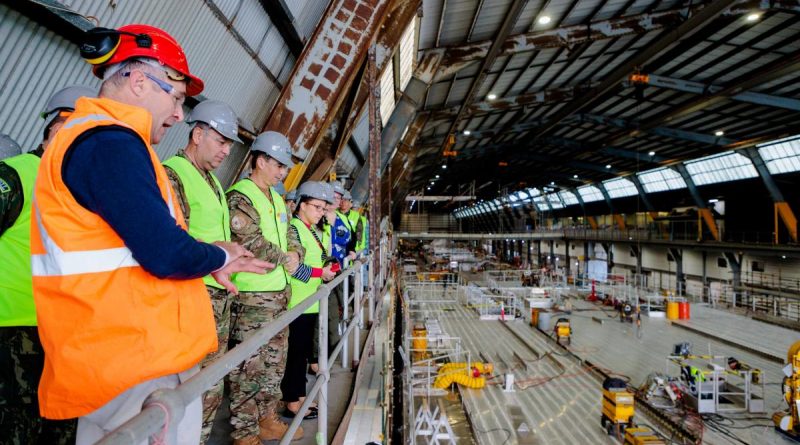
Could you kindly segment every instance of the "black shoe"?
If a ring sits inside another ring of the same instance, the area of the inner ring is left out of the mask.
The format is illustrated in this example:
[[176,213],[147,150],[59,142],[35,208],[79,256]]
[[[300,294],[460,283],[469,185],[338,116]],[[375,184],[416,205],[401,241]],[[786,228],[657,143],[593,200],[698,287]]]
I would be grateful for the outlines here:
[[[318,411],[316,407],[308,407],[308,412],[303,418],[303,420],[317,419],[318,415]],[[281,415],[285,417],[290,419],[294,419],[298,415],[287,408],[286,407]]]

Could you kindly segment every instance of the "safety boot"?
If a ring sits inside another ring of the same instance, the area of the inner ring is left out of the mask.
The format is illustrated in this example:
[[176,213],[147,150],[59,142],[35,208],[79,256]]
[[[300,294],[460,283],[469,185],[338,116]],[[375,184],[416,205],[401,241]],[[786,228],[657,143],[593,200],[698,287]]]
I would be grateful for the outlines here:
[[233,444],[234,445],[262,445],[262,442],[259,436],[252,435],[239,439],[234,439]]
[[[277,440],[281,439],[288,429],[288,424],[278,419],[277,415],[274,412],[266,417],[259,420],[260,431],[259,438],[263,440]],[[292,438],[293,441],[301,439],[304,435],[303,428],[299,427]]]

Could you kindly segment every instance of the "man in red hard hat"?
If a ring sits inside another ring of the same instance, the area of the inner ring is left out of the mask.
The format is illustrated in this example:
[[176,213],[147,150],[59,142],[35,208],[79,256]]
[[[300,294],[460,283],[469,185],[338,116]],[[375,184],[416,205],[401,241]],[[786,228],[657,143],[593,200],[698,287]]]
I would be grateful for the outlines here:
[[[233,242],[202,243],[190,236],[166,174],[153,148],[172,125],[183,119],[182,105],[186,95],[198,94],[204,88],[201,80],[191,74],[181,46],[165,31],[146,25],[129,25],[116,30],[98,29],[89,32],[81,53],[103,80],[98,99],[81,98],[43,156],[34,191],[31,231],[31,266],[39,332],[45,353],[45,363],[39,389],[40,411],[48,419],[79,418],[76,444],[94,443],[138,413],[147,395],[160,388],[173,388],[195,372],[204,356],[218,347],[211,304],[201,277],[211,274],[221,285],[236,293],[229,275],[242,271],[262,273],[274,267]],[[189,401],[184,417],[169,420],[177,429],[178,443],[198,444],[200,433],[201,400]]]

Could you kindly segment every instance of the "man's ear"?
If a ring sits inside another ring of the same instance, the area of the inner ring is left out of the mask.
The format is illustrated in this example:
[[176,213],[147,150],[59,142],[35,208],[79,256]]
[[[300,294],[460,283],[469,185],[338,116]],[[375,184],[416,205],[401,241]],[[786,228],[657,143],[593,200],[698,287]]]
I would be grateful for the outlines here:
[[200,128],[202,127],[196,125],[192,128],[191,133],[192,142],[196,145],[199,145],[200,139],[202,138],[203,128]]
[[127,78],[128,80],[127,87],[132,93],[138,97],[142,97],[145,93],[146,83],[147,79],[143,72],[139,70],[132,70]]

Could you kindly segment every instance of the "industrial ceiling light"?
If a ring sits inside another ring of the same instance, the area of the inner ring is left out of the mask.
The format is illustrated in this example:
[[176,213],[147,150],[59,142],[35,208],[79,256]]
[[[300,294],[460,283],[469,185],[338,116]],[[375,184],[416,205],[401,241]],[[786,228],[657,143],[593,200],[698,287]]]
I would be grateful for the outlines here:
[[761,17],[761,13],[754,12],[747,15],[746,18],[747,21],[752,22],[756,21]]
[[719,130],[715,132],[715,136],[720,137],[724,135],[724,131],[720,130]]
[[445,164],[443,164],[442,167],[442,169],[447,169],[447,165]]
[[605,167],[606,169],[610,169],[612,166],[609,164],[608,163]]
[[487,99],[490,100],[495,100],[497,97],[497,95],[493,93],[491,93],[487,95]]
[[469,130],[464,130],[463,133],[464,135],[469,136],[471,133],[471,131]]
[[439,177],[441,176],[437,174],[435,177],[437,179],[441,178]]
[[656,153],[653,151],[651,151],[647,154],[649,154],[649,156],[655,156]]
[[552,186],[556,185],[555,184],[554,181],[551,181],[550,184]]
[[577,179],[578,177],[578,175],[576,174],[572,176],[574,177],[572,178]]
[[428,188],[427,186],[427,190],[430,191],[431,189],[430,185]]
[[538,20],[538,23],[542,25],[546,25],[550,23],[552,18],[546,15],[542,15]]

